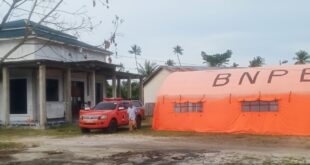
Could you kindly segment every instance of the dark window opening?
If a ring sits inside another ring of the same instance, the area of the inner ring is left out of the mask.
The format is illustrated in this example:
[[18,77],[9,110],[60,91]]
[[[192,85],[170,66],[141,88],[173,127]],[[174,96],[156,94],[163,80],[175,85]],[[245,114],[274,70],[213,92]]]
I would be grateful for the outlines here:
[[46,82],[46,101],[59,101],[59,86],[58,82],[60,82],[56,79],[47,79]]
[[27,114],[27,80],[25,79],[14,79],[10,80],[10,114]]
[[258,100],[256,101],[242,101],[241,103],[241,107],[243,112],[277,112],[278,110],[278,102],[277,100],[271,101],[264,101]]
[[177,112],[202,112],[203,110],[203,104],[202,102],[194,103],[190,102],[186,102],[184,103],[175,103],[174,107],[174,111]]

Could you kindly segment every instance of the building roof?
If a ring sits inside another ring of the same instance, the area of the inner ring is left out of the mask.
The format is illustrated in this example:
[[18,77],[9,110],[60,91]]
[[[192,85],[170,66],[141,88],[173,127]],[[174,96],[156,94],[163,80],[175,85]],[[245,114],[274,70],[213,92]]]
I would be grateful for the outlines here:
[[[96,51],[107,54],[112,54],[112,52],[106,50],[86,43],[78,40],[78,38],[76,37],[48,27],[31,21],[29,21],[29,25],[31,29],[32,27],[32,32],[31,36],[39,37],[42,38],[57,42],[62,42],[62,43],[77,47],[88,49],[91,51]],[[14,38],[23,37],[26,33],[26,27],[27,23],[25,22],[28,20],[22,19],[24,20],[19,20],[5,23],[0,31],[0,39],[7,38]]]
[[166,70],[170,72],[180,72],[189,71],[193,71],[206,70],[213,69],[215,68],[211,68],[206,66],[161,66],[156,69],[158,70],[156,70],[148,77],[144,80],[143,84],[145,85],[150,81],[162,70]]

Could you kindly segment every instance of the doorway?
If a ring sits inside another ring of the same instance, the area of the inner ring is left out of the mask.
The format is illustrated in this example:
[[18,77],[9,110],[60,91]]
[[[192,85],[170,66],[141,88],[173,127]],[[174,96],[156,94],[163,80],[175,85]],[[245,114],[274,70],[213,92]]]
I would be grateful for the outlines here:
[[72,119],[74,120],[78,120],[79,118],[79,112],[84,106],[84,82],[80,81],[72,81],[71,83],[71,87],[72,105]]
[[27,79],[11,79],[10,82],[10,114],[27,114]]

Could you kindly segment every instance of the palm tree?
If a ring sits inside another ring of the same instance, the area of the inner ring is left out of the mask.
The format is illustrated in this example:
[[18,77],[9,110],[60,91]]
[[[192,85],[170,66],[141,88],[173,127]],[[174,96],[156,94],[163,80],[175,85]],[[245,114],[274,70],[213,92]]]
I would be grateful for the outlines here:
[[214,55],[209,55],[205,52],[203,51],[202,50],[201,55],[204,61],[203,63],[207,63],[210,67],[225,67],[227,63],[228,63],[230,58],[231,58],[232,52],[231,50],[227,50],[226,52],[222,53],[212,54]]
[[157,68],[158,66],[157,64],[147,60],[145,60],[144,65],[145,66],[143,66],[139,64],[138,73],[142,75],[143,77],[147,77],[153,73]]
[[264,64],[265,59],[259,56],[255,57],[254,56],[253,60],[249,61],[250,65],[249,63],[249,67],[260,67],[265,64],[265,62]]
[[182,55],[184,50],[183,49],[181,46],[177,45],[175,45],[177,46],[173,48],[173,51],[175,55],[176,53],[179,63],[180,67],[181,65],[181,64],[180,60],[179,55]]
[[175,62],[171,59],[169,59],[164,63],[168,66],[174,66],[175,64]]
[[309,59],[310,59],[310,55],[308,54],[309,53],[303,50],[299,50],[301,51],[296,52],[296,57],[292,58],[297,61],[294,63],[297,64],[305,64],[310,62]]
[[138,68],[137,55],[141,55],[141,48],[137,45],[133,45],[132,47],[131,45],[131,50],[128,51],[129,53],[134,55],[135,56],[136,68],[138,71]]

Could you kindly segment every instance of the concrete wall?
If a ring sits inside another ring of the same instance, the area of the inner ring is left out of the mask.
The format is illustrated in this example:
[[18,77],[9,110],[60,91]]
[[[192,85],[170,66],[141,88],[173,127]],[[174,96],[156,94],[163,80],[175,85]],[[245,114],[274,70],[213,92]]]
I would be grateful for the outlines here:
[[47,101],[46,103],[47,119],[62,118],[64,118],[65,105],[64,98],[64,83],[63,79],[64,75],[64,71],[55,69],[47,69],[46,72],[46,79],[54,79],[58,80],[58,96],[59,100],[57,101]]
[[82,50],[84,51],[80,51],[80,49],[62,45],[58,44],[48,45],[44,46],[41,44],[39,44],[43,42],[37,42],[39,43],[35,45],[36,50],[41,49],[35,55],[36,60],[37,59],[47,59],[59,61],[67,61],[65,62],[79,61],[96,60],[104,62],[106,61],[106,55],[104,55],[100,53],[88,51],[85,49]]
[[[16,50],[16,51],[11,54],[8,58],[15,58],[23,56],[27,54],[32,53],[35,51],[35,45],[31,44],[25,44],[21,46]],[[1,58],[17,44],[20,40],[0,40],[0,58]],[[35,58],[34,54],[32,54],[25,57],[17,59],[7,59],[6,61],[26,60],[32,60]],[[29,43],[34,43],[34,40],[29,40]]]
[[[20,47],[5,60],[8,61],[17,61],[26,60],[45,59],[59,61],[73,62],[76,61],[99,60],[98,61],[106,62],[107,55],[97,52],[89,51],[86,49],[82,50],[71,46],[67,46],[62,44],[49,43],[47,44],[45,40],[37,39],[29,39],[26,44],[25,44]],[[10,50],[16,45],[17,45],[20,40],[0,40],[0,58]],[[15,59],[9,59],[13,57]]]
[[163,69],[153,77],[153,79],[148,82],[144,87],[144,102],[147,103],[155,103],[156,99],[157,92],[158,92],[162,84],[167,77],[171,72],[168,71]]
[[144,93],[144,99],[145,115],[148,116],[152,116],[153,114],[155,103],[157,98],[157,93],[160,89],[161,85],[171,72],[168,71],[164,69],[158,73],[143,87]]

